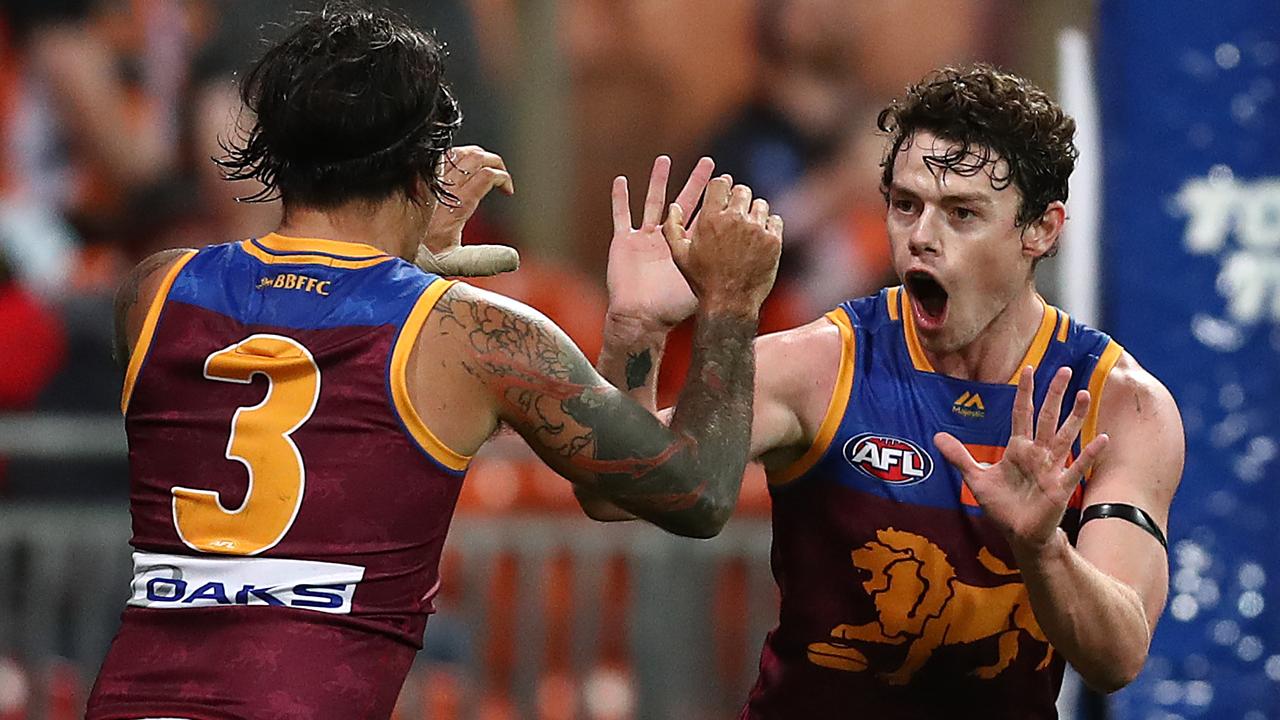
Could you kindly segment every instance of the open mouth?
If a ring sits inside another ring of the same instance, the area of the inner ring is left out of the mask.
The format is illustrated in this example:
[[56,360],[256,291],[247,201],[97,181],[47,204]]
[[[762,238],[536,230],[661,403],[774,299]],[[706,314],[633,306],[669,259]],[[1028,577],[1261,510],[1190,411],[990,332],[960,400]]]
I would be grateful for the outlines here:
[[906,274],[904,281],[920,326],[925,329],[931,330],[939,328],[945,322],[948,305],[948,293],[932,275],[923,271],[911,271]]

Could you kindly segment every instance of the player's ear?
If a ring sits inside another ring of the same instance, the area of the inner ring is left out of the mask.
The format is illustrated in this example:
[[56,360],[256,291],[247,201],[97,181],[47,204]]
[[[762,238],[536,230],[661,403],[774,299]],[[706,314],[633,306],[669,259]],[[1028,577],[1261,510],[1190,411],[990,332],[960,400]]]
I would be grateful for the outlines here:
[[1025,256],[1034,259],[1044,257],[1056,247],[1066,220],[1065,205],[1060,201],[1054,201],[1048,205],[1043,214],[1024,228],[1021,237],[1022,249]]

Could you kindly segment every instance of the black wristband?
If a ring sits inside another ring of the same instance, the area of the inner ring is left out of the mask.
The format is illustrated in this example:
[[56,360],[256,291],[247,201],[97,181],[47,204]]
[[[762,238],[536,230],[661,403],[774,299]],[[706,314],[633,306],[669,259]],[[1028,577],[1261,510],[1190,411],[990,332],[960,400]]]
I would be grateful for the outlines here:
[[1151,534],[1167,550],[1167,541],[1163,533],[1150,515],[1145,511],[1135,506],[1123,503],[1104,503],[1090,506],[1083,511],[1080,523],[1080,527],[1092,520],[1102,518],[1119,518],[1131,522]]

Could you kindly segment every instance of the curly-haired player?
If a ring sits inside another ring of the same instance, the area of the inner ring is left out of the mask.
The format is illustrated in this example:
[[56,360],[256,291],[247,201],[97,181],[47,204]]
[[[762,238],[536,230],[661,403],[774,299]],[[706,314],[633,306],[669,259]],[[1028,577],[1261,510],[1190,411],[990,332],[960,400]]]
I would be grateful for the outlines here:
[[[265,237],[155,255],[130,273],[116,300],[118,343],[127,367],[122,401],[129,444],[134,573],[128,605],[87,707],[90,720],[300,718],[336,720],[388,718],[421,640],[439,583],[439,559],[465,471],[478,448],[505,421],[561,475],[673,532],[704,537],[718,533],[735,502],[748,449],[755,319],[776,273],[782,227],[765,202],[700,163],[677,202],[689,211],[706,188],[696,230],[668,223],[677,258],[700,297],[693,376],[669,428],[600,377],[569,338],[543,315],[515,301],[425,272],[411,263],[422,242],[437,255],[457,250],[463,223],[488,191],[512,186],[500,157],[474,148],[450,149],[460,116],[443,75],[441,46],[433,37],[383,10],[336,4],[302,22],[249,72],[242,95],[257,117],[247,136],[233,141],[223,165],[233,177],[254,177],[283,202],[283,224]],[[666,175],[643,222],[656,227]]]
[[[781,593],[781,620],[765,641],[759,676],[743,718],[1053,718],[1064,662],[1070,662],[1093,688],[1110,692],[1133,680],[1143,666],[1168,585],[1164,530],[1184,457],[1180,415],[1170,393],[1113,340],[1044,302],[1036,291],[1034,267],[1055,249],[1065,220],[1068,180],[1076,158],[1074,123],[1047,95],[1016,75],[980,65],[935,71],[879,115],[879,127],[890,136],[882,170],[888,234],[900,286],[847,302],[812,324],[759,339],[751,455],[766,465],[773,502],[773,568]],[[611,304],[604,359],[660,355],[667,326],[697,306],[673,272],[639,274],[622,264],[610,268]],[[585,509],[601,520],[625,517],[600,500],[579,493]]]

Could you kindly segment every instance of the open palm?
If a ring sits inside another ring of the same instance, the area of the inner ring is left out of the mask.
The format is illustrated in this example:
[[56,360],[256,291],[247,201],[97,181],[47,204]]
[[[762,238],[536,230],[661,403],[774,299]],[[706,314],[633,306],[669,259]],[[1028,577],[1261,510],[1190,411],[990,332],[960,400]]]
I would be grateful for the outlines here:
[[1059,429],[1058,424],[1061,406],[1071,375],[1070,368],[1061,368],[1052,379],[1037,422],[1033,422],[1033,370],[1028,366],[1020,375],[1012,415],[1011,437],[1002,459],[991,466],[977,462],[963,444],[949,433],[939,433],[933,438],[941,454],[959,470],[985,514],[999,525],[1010,539],[1031,546],[1041,546],[1053,537],[1076,487],[1107,444],[1108,438],[1104,433],[1091,441],[1074,461],[1070,461],[1071,449],[1081,430],[1091,402],[1088,390],[1077,393],[1070,415]]
[[[666,193],[671,163],[668,156],[658,156],[652,169],[639,228],[634,227],[629,201],[627,179],[622,176],[615,178],[612,190],[613,232],[608,259],[607,280],[610,314],[670,328],[693,314],[697,307],[697,299],[672,259],[670,248],[662,230]],[[705,157],[699,160],[674,203],[680,207],[682,220],[691,216],[712,174],[714,162]],[[691,231],[693,222],[686,224]]]

